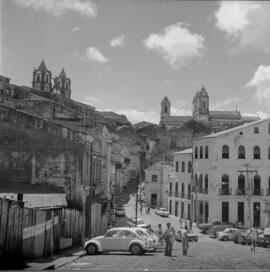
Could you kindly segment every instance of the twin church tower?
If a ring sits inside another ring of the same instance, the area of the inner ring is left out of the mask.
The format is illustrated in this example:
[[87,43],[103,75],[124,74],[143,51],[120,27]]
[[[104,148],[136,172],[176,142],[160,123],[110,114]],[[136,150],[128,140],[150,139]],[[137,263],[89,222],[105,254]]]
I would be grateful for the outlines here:
[[52,86],[52,75],[51,71],[48,70],[43,59],[42,60],[38,68],[33,70],[33,78],[32,87],[37,90],[50,94],[55,94],[60,96],[64,99],[70,99],[71,97],[71,80],[66,75],[64,68],[63,67],[59,75],[54,78],[54,83]]

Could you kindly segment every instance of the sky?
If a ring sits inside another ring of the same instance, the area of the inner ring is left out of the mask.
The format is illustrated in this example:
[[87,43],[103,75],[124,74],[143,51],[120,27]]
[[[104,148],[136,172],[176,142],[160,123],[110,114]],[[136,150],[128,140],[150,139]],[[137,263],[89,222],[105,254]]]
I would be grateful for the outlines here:
[[241,114],[258,115],[264,118],[270,114],[270,2],[248,1],[207,1],[147,0],[1,0],[0,47],[0,74],[11,78],[11,82],[18,85],[31,86],[33,69],[38,67],[42,59],[54,76],[58,75],[63,67],[71,81],[72,99],[94,106],[98,110],[114,111],[125,114],[132,123],[143,121],[158,123],[160,119],[160,102],[166,94],[172,103],[172,115],[192,115],[192,100],[196,92],[204,85],[209,94],[210,110],[239,110]]

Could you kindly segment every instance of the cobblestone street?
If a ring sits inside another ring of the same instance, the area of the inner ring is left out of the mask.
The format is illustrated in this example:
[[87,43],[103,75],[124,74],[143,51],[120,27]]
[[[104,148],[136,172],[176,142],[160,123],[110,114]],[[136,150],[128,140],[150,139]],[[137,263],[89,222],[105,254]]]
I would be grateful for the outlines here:
[[[270,248],[266,248],[258,247],[255,254],[251,251],[249,246],[238,245],[232,242],[223,242],[210,238],[206,235],[200,235],[199,241],[190,243],[189,253],[186,257],[182,255],[182,244],[178,242],[174,243],[173,257],[165,257],[162,252],[149,253],[142,256],[133,256],[128,253],[119,253],[103,254],[95,256],[85,256],[74,262],[62,267],[61,270],[82,270],[105,271],[157,271],[189,269],[217,270],[215,269],[230,270],[266,270],[270,270]],[[158,223],[162,223],[164,228],[167,221],[171,222],[174,227],[179,228],[179,223],[176,217],[170,216],[169,219],[160,217],[154,214],[152,209],[151,214],[146,216],[143,210],[142,215],[138,212],[138,217],[142,217],[146,224],[151,224],[155,229]],[[133,197],[125,207],[127,216],[134,216],[134,200]],[[199,232],[196,228],[194,232]]]

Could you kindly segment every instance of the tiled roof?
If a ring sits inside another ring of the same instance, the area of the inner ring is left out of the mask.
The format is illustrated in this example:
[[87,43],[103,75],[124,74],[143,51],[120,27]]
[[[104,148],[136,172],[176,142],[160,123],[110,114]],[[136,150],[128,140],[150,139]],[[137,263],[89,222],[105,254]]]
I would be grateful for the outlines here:
[[241,120],[241,116],[239,112],[235,111],[210,111],[210,119],[234,119]]
[[165,119],[161,120],[167,124],[175,124],[184,123],[192,119],[192,116],[164,116],[164,118]]
[[208,135],[195,139],[195,140],[211,138],[216,138],[216,137],[228,134],[232,132],[239,131],[257,124],[259,124],[266,121],[270,122],[270,118],[265,118],[267,119],[264,119],[257,121],[242,125],[229,129],[225,130],[215,133]]
[[192,152],[192,148],[188,148],[190,149],[186,149],[178,152],[173,153],[173,155],[186,154],[191,154]]

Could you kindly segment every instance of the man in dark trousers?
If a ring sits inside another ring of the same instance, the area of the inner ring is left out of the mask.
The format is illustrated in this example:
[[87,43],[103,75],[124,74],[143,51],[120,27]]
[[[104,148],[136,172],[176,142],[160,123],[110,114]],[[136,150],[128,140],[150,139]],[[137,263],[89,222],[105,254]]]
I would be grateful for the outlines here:
[[172,237],[171,225],[168,221],[167,225],[167,229],[165,230],[163,235],[164,237],[165,245],[166,243],[164,255],[167,256],[172,256],[172,246],[173,242]]

